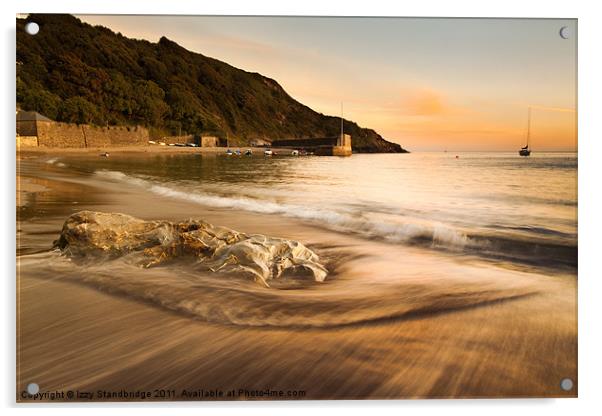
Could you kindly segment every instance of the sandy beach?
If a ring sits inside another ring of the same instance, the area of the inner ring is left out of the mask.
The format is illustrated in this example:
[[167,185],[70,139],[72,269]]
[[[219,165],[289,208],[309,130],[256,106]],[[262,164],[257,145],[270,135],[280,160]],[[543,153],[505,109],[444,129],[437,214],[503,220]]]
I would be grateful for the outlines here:
[[[576,277],[569,273],[528,272],[520,267],[500,267],[483,261],[466,271],[463,260],[448,254],[427,254],[414,247],[367,240],[322,229],[294,219],[201,205],[151,194],[132,185],[112,183],[46,162],[53,156],[68,166],[71,158],[87,156],[105,149],[68,150],[47,149],[22,152],[18,158],[17,257],[18,298],[17,401],[31,401],[22,394],[29,383],[36,382],[43,391],[74,391],[95,393],[94,400],[107,400],[98,391],[116,392],[111,400],[133,400],[119,392],[153,391],[149,400],[344,399],[514,397],[577,397],[577,385],[568,393],[559,386],[563,378],[577,379]],[[91,266],[76,269],[50,250],[69,214],[83,210],[125,213],[143,219],[181,220],[193,217],[241,231],[295,239],[314,249],[328,261],[333,274],[325,283],[306,290],[281,290],[269,304],[272,289],[243,286],[237,297],[225,290],[183,285],[189,271],[177,266],[136,270],[121,264],[107,272]],[[205,319],[188,306],[193,295],[200,301],[241,304],[237,322],[225,323],[217,319]],[[145,158],[149,152],[198,152],[202,149],[151,146],[143,149],[110,149],[111,156]],[[265,397],[265,390],[284,392],[282,397]],[[419,272],[429,266],[440,272],[428,275]],[[70,400],[86,401],[90,398],[83,394]],[[235,396],[219,395],[234,390]]]

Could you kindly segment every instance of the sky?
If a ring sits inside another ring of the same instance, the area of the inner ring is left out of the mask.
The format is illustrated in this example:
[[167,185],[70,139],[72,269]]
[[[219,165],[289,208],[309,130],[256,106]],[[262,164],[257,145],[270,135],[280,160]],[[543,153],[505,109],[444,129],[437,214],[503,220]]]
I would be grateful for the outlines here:
[[[525,144],[528,108],[532,107],[531,144],[533,150],[576,151],[576,84],[577,20],[543,19],[350,18],[312,17],[155,16],[79,15],[80,19],[91,24],[105,26],[126,36],[156,42],[163,35],[192,51],[221,60],[247,71],[258,72],[279,82],[292,97],[315,110],[330,115],[341,115],[341,101],[345,118],[375,130],[385,138],[413,151],[515,150]],[[561,38],[559,30],[565,26],[568,39]]]

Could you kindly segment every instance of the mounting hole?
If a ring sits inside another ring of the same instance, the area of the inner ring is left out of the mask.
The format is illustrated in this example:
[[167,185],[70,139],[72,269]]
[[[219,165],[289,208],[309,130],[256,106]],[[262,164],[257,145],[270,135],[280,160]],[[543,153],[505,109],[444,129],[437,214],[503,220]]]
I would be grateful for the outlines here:
[[560,27],[559,34],[562,39],[568,39],[571,37],[571,33],[570,29],[566,26]]
[[28,22],[25,26],[25,32],[31,35],[35,35],[39,32],[39,28],[40,29],[38,24],[34,22]]
[[569,378],[565,378],[561,380],[560,385],[561,388],[566,391],[569,391],[573,389],[573,385],[574,385],[573,381]]
[[27,385],[27,392],[32,395],[34,395],[38,393],[40,389],[39,390],[39,385],[36,383],[31,383]]

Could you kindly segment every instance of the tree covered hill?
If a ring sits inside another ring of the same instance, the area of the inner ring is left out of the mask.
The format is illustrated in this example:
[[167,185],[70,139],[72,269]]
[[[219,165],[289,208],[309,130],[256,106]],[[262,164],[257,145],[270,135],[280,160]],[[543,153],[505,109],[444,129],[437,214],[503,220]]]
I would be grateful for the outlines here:
[[[157,43],[127,38],[104,27],[89,25],[70,15],[32,14],[26,19],[17,19],[17,102],[23,110],[35,110],[57,121],[103,125],[124,125],[141,124],[150,128],[152,135],[211,133],[228,137],[233,143],[246,144],[255,139],[304,138],[336,136],[340,128],[340,119],[318,113],[290,97],[276,81],[256,73],[247,72],[215,59],[189,51],[164,37]],[[373,130],[359,127],[355,122],[345,120],[345,132],[352,134],[354,151],[368,152],[404,152],[400,145],[386,141]],[[40,32],[34,36],[28,35],[23,28],[27,21],[34,21],[40,25]]]

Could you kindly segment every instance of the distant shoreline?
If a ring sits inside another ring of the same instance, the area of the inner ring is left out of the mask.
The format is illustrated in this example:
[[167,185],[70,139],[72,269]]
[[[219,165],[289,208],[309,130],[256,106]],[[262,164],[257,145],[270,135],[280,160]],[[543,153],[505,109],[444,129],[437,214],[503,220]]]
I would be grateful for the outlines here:
[[[49,154],[57,155],[64,154],[93,154],[112,153],[116,154],[131,153],[172,154],[178,153],[201,154],[225,154],[228,149],[232,151],[239,150],[244,153],[248,148],[256,155],[263,154],[264,150],[269,148],[278,155],[287,155],[294,150],[299,150],[295,147],[264,147],[242,146],[218,147],[188,147],[153,145],[145,146],[118,146],[96,147],[77,148],[65,147],[17,147],[17,156]],[[404,154],[409,152],[394,153],[384,152],[368,152],[354,151],[354,154]]]
[[[53,155],[69,154],[72,155],[99,155],[103,153],[128,154],[138,154],[142,153],[157,154],[174,154],[178,153],[191,154],[220,154],[225,153],[229,149],[233,151],[239,150],[244,153],[245,150],[251,149],[255,155],[262,154],[265,148],[261,147],[243,146],[221,147],[185,147],[153,145],[146,146],[128,146],[76,148],[70,147],[27,147],[17,148],[17,156],[31,156],[48,154]],[[516,153],[511,150],[463,150],[455,152],[446,152],[452,157],[457,154],[486,153]],[[556,153],[560,154],[564,153],[577,154],[577,150],[543,150],[535,153],[544,154]],[[283,147],[270,147],[270,149],[281,155],[289,155],[292,149]],[[444,153],[437,150],[419,150],[411,152],[398,154],[405,154],[416,153],[420,154],[429,153]],[[381,153],[359,152],[355,151],[354,154],[389,154],[387,153]]]
[[[224,153],[229,149],[233,151],[239,150],[243,151],[249,149],[258,154],[262,154],[265,148],[235,146],[231,147],[185,147],[171,146],[150,145],[146,146],[131,146],[115,147],[69,148],[32,147],[17,149],[17,155],[63,154],[77,154],[116,153],[152,153],[156,154],[187,153],[203,153],[207,154]],[[275,152],[288,152],[294,150],[291,148],[276,148]]]
[[[50,147],[27,147],[17,148],[17,156],[22,155],[59,154],[93,154],[106,152],[110,154],[133,153],[141,153],[164,154],[182,153],[215,154],[224,153],[229,149],[233,151],[239,150],[243,151],[250,149],[256,154],[262,154],[267,147],[239,146],[223,147],[185,147],[153,145],[145,146],[127,146],[105,147],[72,148]],[[447,153],[451,156],[458,154],[489,153],[517,153],[513,150],[465,150],[461,151],[448,151]],[[566,153],[577,154],[578,150],[541,150],[533,153],[544,154],[557,153]],[[426,153],[433,154],[443,153],[442,151],[432,150],[417,150],[412,152],[402,153],[396,154],[406,154],[415,153],[422,154]],[[279,148],[270,148],[277,152],[290,152],[296,148],[277,147]],[[382,153],[362,152],[354,151],[354,154],[389,154],[387,153]]]

